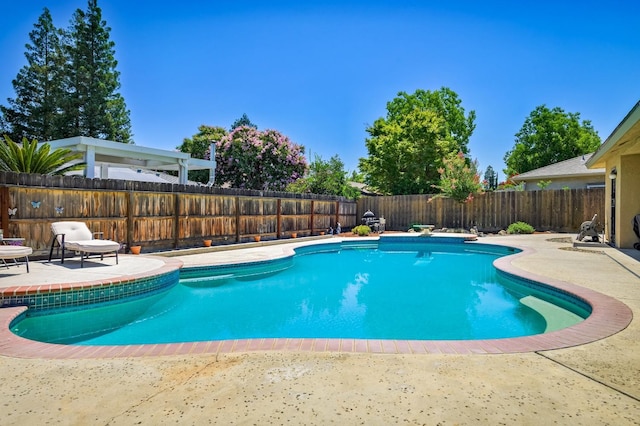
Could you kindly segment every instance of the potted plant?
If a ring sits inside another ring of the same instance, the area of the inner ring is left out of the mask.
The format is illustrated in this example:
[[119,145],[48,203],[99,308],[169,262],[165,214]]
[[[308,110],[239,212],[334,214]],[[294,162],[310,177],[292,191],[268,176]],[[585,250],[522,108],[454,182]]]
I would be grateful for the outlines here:
[[258,226],[258,231],[259,235],[254,235],[254,237],[253,237],[255,242],[259,242],[261,239],[261,235],[264,231],[264,225],[262,224]]

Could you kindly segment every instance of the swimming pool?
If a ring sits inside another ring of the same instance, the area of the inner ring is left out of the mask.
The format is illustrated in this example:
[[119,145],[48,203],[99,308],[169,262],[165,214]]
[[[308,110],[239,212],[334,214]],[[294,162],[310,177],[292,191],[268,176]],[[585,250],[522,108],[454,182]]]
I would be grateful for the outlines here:
[[246,265],[189,269],[183,272],[181,282],[166,291],[121,303],[103,304],[88,310],[47,310],[29,313],[12,325],[12,331],[20,336],[46,342],[87,345],[118,345],[263,338],[326,338],[447,340],[490,339],[538,334],[576,324],[589,315],[589,305],[535,283],[518,280],[497,272],[492,263],[496,258],[515,253],[514,249],[480,244],[434,244],[415,241],[408,243],[348,242],[300,247],[295,257]]

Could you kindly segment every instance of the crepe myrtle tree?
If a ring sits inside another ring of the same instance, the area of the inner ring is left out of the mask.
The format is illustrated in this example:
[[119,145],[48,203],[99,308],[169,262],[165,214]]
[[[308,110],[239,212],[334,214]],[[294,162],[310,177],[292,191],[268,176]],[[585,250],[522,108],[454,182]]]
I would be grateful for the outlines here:
[[[441,191],[440,196],[445,196],[453,199],[462,205],[473,200],[475,194],[482,192],[482,183],[481,185],[477,161],[471,161],[467,159],[464,153],[461,151],[456,154],[449,155],[443,159],[443,166],[437,170],[440,175],[440,184],[433,186]],[[462,210],[462,225],[464,228],[464,207]]]
[[[249,126],[241,126],[233,130],[216,143],[216,173],[215,184],[221,186],[227,184],[237,188],[280,191],[285,189],[287,185],[302,177],[307,167],[303,146],[294,143],[286,136],[275,130],[267,130],[261,131]],[[210,159],[210,151],[205,157]]]

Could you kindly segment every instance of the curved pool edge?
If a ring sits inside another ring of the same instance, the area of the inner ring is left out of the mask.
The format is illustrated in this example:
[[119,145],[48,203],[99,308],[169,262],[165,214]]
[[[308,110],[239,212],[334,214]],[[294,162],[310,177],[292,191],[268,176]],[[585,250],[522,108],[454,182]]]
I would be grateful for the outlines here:
[[[82,346],[49,344],[25,339],[10,332],[11,322],[25,311],[27,307],[12,307],[0,309],[0,355],[21,358],[79,359],[84,358],[114,358],[179,355],[217,354],[265,351],[367,353],[378,354],[507,354],[554,350],[587,344],[613,335],[625,329],[630,323],[633,317],[631,309],[617,299],[575,284],[540,276],[515,267],[511,262],[521,256],[526,256],[536,252],[531,248],[509,245],[523,251],[499,258],[493,263],[496,268],[509,274],[555,287],[588,302],[592,309],[591,315],[579,324],[560,330],[543,334],[512,338],[476,340],[393,340],[335,339],[322,338],[312,339],[276,338],[189,342],[166,344],[107,346]],[[274,259],[292,254],[297,244],[286,247],[278,253],[274,252]]]

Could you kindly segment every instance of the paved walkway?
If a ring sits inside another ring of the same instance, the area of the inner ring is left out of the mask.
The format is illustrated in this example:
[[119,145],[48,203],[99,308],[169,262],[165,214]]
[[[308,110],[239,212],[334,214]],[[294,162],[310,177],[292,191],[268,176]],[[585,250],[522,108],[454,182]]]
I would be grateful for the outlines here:
[[165,259],[152,256],[119,255],[119,263],[115,264],[115,256],[109,255],[102,260],[98,257],[92,257],[85,260],[83,269],[80,265],[79,257],[71,258],[66,258],[63,265],[59,259],[54,259],[50,262],[42,261],[29,261],[30,273],[26,272],[25,265],[20,262],[17,267],[12,261],[7,261],[8,267],[0,266],[0,289],[18,286],[40,286],[56,284],[82,284],[106,282],[128,278],[153,275],[165,266]]
[[[279,424],[324,424],[332,422],[344,424],[501,424],[637,424],[640,417],[640,303],[640,261],[613,248],[573,249],[564,235],[540,234],[531,236],[489,237],[479,242],[529,247],[528,254],[513,259],[509,264],[527,274],[534,274],[611,296],[627,305],[636,317],[623,331],[593,343],[557,350],[502,355],[394,354],[358,354],[331,352],[264,351],[106,359],[26,359],[0,356],[0,397],[4,404],[2,424],[40,424],[50,422],[66,424],[158,424],[162,423]],[[69,265],[31,263],[31,274],[14,266],[0,272],[0,286],[35,285],[43,279],[59,282],[58,271],[69,281],[71,274],[82,273],[81,283],[110,278],[116,267],[124,275],[143,273],[163,261],[147,256],[121,256],[121,265],[112,266],[113,258],[104,258],[109,269],[97,264],[80,271]],[[287,246],[265,246],[250,250],[244,249],[176,257],[186,265],[209,264],[229,260],[255,260],[283,253]]]

